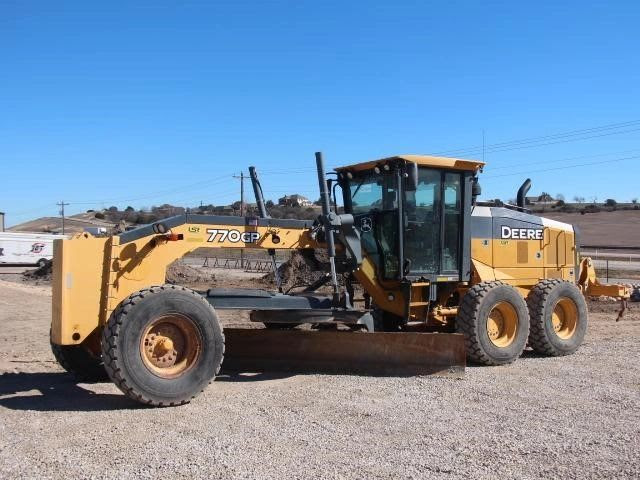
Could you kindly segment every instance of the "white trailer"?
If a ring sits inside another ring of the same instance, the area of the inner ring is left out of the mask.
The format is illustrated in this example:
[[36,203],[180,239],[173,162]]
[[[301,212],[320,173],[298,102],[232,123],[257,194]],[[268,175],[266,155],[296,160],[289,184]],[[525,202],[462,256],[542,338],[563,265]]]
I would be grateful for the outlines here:
[[48,260],[53,259],[53,240],[58,239],[69,238],[68,236],[54,234],[36,233],[0,232],[0,264],[42,265]]
[[84,227],[84,232],[90,233],[91,235],[96,236],[106,236],[107,232],[107,228],[105,227]]

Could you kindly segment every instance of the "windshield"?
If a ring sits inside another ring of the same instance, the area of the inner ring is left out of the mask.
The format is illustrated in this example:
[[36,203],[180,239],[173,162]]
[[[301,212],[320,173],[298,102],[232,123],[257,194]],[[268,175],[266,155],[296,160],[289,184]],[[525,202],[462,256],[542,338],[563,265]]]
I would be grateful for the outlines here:
[[351,202],[354,214],[365,213],[374,210],[392,210],[397,208],[397,199],[395,181],[395,177],[392,173],[378,174],[372,171],[358,175],[350,183]]

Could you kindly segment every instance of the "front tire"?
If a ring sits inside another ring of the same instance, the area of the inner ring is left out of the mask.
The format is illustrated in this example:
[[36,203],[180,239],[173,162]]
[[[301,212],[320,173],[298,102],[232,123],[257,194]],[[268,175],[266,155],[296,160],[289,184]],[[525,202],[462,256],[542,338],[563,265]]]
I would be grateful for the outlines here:
[[456,332],[464,334],[468,360],[472,362],[483,365],[502,365],[514,362],[521,354],[525,348],[529,332],[529,313],[524,299],[515,288],[500,281],[489,281],[475,285],[468,290],[461,302],[456,320]]
[[131,295],[121,303],[111,316],[102,334],[102,350],[106,370],[113,382],[129,397],[139,402],[154,406],[173,406],[187,403],[204,389],[213,379],[220,369],[224,351],[224,337],[214,309],[200,294],[184,287],[173,285],[165,285],[144,289]]
[[576,285],[566,281],[555,279],[545,279],[534,286],[527,297],[527,302],[530,314],[531,324],[529,339],[529,344],[535,352],[548,356],[562,356],[574,353],[582,343],[586,333],[588,321],[588,311],[586,302],[584,297]]

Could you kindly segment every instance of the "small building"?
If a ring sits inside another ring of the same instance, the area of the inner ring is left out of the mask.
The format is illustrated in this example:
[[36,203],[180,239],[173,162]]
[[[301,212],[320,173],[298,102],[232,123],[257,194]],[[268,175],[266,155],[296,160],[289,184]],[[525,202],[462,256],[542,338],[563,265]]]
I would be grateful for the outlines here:
[[291,195],[286,195],[278,200],[278,204],[282,206],[305,207],[311,206],[312,202],[307,198],[301,195],[297,194]]
[[5,222],[4,220],[5,214],[4,212],[0,212],[0,232],[4,232],[5,230]]
[[552,197],[548,194],[543,194],[539,196],[529,196],[525,197],[525,205],[540,205],[542,206],[553,205],[557,203],[557,200]]

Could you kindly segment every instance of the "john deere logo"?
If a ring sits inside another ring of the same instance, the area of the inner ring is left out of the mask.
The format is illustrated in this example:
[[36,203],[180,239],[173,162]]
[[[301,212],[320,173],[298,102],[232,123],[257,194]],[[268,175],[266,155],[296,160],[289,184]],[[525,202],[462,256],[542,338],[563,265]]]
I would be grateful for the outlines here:
[[361,220],[361,224],[360,228],[362,232],[370,232],[372,229],[372,221],[370,217],[362,217]]
[[536,240],[543,240],[543,229],[519,228],[512,228],[508,226],[501,226],[501,238],[504,239]]

